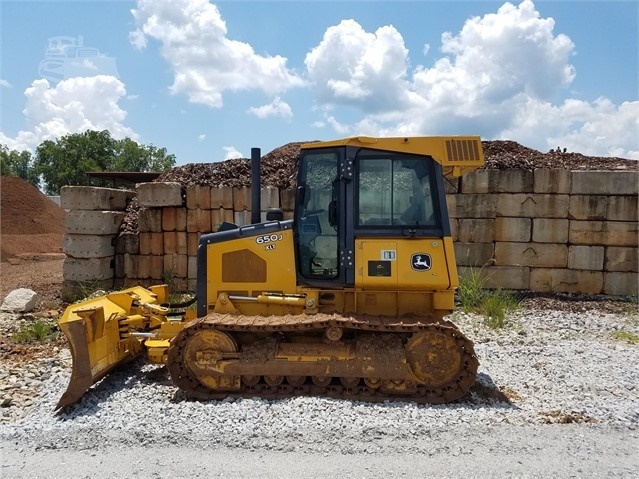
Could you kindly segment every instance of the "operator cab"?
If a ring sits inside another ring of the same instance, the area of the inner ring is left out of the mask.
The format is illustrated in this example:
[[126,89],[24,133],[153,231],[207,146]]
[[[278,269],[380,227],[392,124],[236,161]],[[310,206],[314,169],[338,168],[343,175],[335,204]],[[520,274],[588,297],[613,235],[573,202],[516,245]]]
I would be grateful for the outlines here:
[[355,242],[356,238],[417,238],[450,236],[441,167],[431,156],[349,145],[329,146],[314,143],[303,147],[299,159],[298,183],[294,224],[298,279],[301,284],[323,286],[327,284],[349,286],[354,284]]

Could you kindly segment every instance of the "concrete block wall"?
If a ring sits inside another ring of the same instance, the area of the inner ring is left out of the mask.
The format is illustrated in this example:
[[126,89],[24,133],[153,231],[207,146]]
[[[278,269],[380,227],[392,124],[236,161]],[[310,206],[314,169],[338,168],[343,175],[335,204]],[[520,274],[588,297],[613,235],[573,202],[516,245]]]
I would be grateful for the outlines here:
[[[118,288],[139,284],[146,286],[170,281],[176,290],[195,290],[197,275],[197,250],[201,234],[217,231],[222,222],[230,222],[242,226],[250,223],[251,188],[242,188],[193,186],[184,188],[178,183],[146,183],[137,185],[137,197],[140,208],[138,218],[139,234],[125,233],[118,235],[116,243],[114,284]],[[268,188],[261,190],[262,219],[266,220],[266,211],[270,208],[282,208],[286,218],[292,218],[294,199],[291,192]]]
[[63,237],[63,250],[66,255],[63,264],[63,278],[62,297],[69,301],[85,295],[87,291],[98,289],[110,290],[114,287],[116,248],[116,240],[128,201],[135,196],[135,191],[105,188],[68,186],[61,189],[60,206],[66,210],[65,221],[65,233]]
[[448,193],[447,199],[457,258],[461,276],[482,266],[487,276],[487,286],[545,292],[562,292],[636,296],[638,292],[638,173],[627,171],[602,172],[541,169],[533,171],[514,170],[478,170],[461,178],[458,193]]
[[[637,295],[638,257],[637,202],[639,189],[637,172],[588,172],[557,169],[513,170],[479,170],[446,184],[447,200],[460,275],[481,267],[488,275],[487,286],[523,290],[621,295]],[[183,188],[179,183],[144,183],[138,185],[135,192],[124,193],[127,200],[136,193],[140,210],[138,219],[139,233],[118,233],[119,222],[124,216],[122,203],[104,202],[117,190],[78,187],[74,190],[63,189],[62,207],[69,209],[65,249],[65,282],[103,280],[117,289],[137,284],[146,286],[170,280],[178,290],[195,290],[198,241],[201,234],[215,231],[224,220],[243,226],[250,222],[251,188],[206,187],[198,186]],[[287,219],[293,216],[295,191],[266,188],[261,191],[263,221],[268,208],[282,208]],[[101,200],[86,200],[93,195]]]

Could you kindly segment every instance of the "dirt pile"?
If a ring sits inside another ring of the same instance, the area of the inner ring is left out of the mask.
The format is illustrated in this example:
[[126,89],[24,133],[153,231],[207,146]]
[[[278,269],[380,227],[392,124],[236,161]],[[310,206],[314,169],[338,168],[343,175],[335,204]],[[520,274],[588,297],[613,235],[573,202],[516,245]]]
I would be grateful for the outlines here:
[[46,254],[62,252],[62,240],[64,233],[64,221],[65,213],[63,209],[33,186],[20,178],[14,177],[0,176],[0,237],[1,261],[27,254]]
[[63,281],[62,268],[63,259],[62,246],[65,213],[63,209],[33,186],[19,178],[0,176],[0,260],[0,301],[4,299],[8,293],[17,288],[28,288],[34,290],[38,295],[37,311],[59,309],[62,303],[60,297],[61,285]]
[[[524,169],[553,168],[576,170],[637,170],[639,166],[638,161],[609,157],[590,157],[579,153],[565,152],[558,148],[545,153],[523,146],[513,141],[482,141],[485,157],[485,168],[492,169],[520,168]],[[250,187],[250,160],[244,158],[212,163],[190,164],[179,166],[161,175],[156,181],[161,182],[178,182],[185,186],[192,186],[196,185],[209,186]],[[281,189],[289,189],[295,186],[297,170],[297,159],[301,145],[309,142],[292,142],[276,149],[261,158],[262,187],[273,187]]]

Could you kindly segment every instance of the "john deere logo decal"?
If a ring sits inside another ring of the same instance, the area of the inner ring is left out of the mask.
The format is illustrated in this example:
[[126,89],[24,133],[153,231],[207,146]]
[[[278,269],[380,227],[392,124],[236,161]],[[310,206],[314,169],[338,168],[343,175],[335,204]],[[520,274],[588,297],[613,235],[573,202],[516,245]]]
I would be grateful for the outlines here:
[[411,256],[411,266],[413,270],[420,271],[427,271],[431,269],[432,265],[432,260],[430,255],[426,253],[416,253]]

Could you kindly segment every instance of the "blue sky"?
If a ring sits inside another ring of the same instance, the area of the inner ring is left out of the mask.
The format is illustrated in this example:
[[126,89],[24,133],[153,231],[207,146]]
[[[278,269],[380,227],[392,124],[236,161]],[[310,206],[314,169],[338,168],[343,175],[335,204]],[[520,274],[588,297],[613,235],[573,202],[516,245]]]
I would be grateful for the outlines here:
[[388,136],[455,134],[479,134],[485,139],[508,139],[544,151],[557,146],[586,154],[639,159],[638,38],[638,1],[423,1],[395,2],[263,1],[140,0],[136,1],[1,1],[0,143],[17,150],[34,150],[40,142],[87,129],[108,129],[116,139],[129,136],[142,143],[165,147],[182,164],[250,156],[250,147],[261,147],[264,154],[291,141],[326,140],[355,135]]

